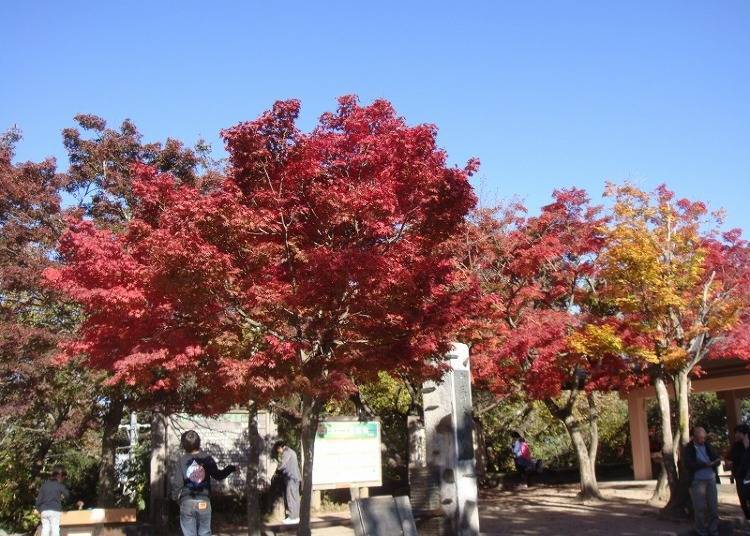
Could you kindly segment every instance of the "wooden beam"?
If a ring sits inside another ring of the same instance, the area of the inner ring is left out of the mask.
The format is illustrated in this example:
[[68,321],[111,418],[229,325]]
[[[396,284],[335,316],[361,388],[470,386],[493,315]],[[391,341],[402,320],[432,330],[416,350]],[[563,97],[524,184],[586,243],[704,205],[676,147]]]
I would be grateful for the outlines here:
[[[691,380],[691,392],[715,392],[739,390],[750,390],[750,373],[741,375],[720,377],[695,378]],[[630,399],[631,397],[640,398],[651,398],[655,397],[655,391],[652,385],[632,390],[627,393],[622,393],[620,397]]]

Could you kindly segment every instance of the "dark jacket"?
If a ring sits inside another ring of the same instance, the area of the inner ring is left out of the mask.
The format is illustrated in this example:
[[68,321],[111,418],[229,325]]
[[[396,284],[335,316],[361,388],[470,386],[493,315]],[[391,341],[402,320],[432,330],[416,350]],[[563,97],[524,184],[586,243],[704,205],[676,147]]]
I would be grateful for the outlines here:
[[[692,483],[695,473],[700,469],[708,467],[705,463],[698,460],[694,441],[690,441],[683,449],[683,464],[687,472],[688,483]],[[705,443],[706,451],[710,460],[715,461],[721,458],[719,454],[707,440]],[[718,475],[718,465],[713,465],[713,471],[715,474],[716,482],[721,483]]]
[[57,480],[50,479],[43,483],[38,493],[35,504],[36,508],[39,512],[46,511],[62,511],[62,501],[69,498],[70,493],[67,487]]
[[750,449],[745,449],[742,455],[741,461],[737,466],[736,471],[734,465],[732,472],[735,477],[736,481],[742,482],[750,480]]
[[284,447],[276,472],[281,474],[286,478],[290,480],[301,481],[301,477],[299,467],[297,455],[295,451],[288,447]]
[[734,479],[737,480],[745,478],[748,468],[743,466],[746,462],[746,454],[749,449],[746,449],[742,441],[734,442],[731,448],[729,458],[732,463],[731,473]]
[[[208,500],[210,497],[210,485],[211,479],[222,480],[228,477],[233,472],[234,467],[230,465],[220,471],[215,461],[208,453],[202,451],[192,454],[186,453],[180,456],[176,463],[172,474],[171,489],[172,498],[178,502],[184,499],[195,499]],[[206,476],[207,486],[201,490],[193,491],[188,488],[186,478],[186,471],[193,459],[205,468]]]

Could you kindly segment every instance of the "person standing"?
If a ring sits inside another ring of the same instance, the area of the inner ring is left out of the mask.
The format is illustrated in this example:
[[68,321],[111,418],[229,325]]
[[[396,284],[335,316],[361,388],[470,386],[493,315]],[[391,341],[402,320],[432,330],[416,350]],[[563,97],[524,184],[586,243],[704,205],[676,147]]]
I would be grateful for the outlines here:
[[531,483],[531,479],[532,475],[535,471],[536,462],[533,460],[531,450],[525,438],[519,432],[511,431],[512,445],[511,447],[513,454],[515,466],[521,476],[522,480],[521,487],[528,487]]
[[233,465],[228,465],[223,470],[219,470],[214,458],[201,449],[201,440],[199,434],[192,429],[183,433],[181,437],[181,445],[184,451],[177,461],[172,476],[172,484],[171,488],[173,499],[179,504],[180,516],[180,524],[183,536],[211,536],[211,505],[210,501],[211,479],[223,480],[238,469]]
[[695,531],[701,536],[718,536],[719,532],[718,499],[717,485],[719,481],[718,468],[721,462],[720,456],[710,443],[706,439],[706,430],[701,427],[696,427],[693,431],[692,440],[683,448],[684,464],[687,470],[694,513]]
[[274,450],[278,463],[276,474],[281,476],[284,480],[285,488],[285,494],[284,494],[287,517],[283,521],[284,524],[299,524],[300,500],[300,486],[301,478],[297,455],[295,451],[286,445],[286,441],[280,440],[274,444]]
[[[55,465],[51,472],[50,478],[43,483],[38,493],[35,504],[36,510],[40,513],[41,523],[41,536],[60,536],[60,524],[62,509],[62,503],[70,497],[70,492],[68,488],[64,483],[67,475],[63,466],[59,465]],[[84,505],[79,500],[76,505],[80,508]]]
[[750,519],[750,508],[748,504],[748,487],[744,482],[750,469],[748,466],[748,459],[750,452],[750,427],[744,424],[740,424],[734,428],[734,440],[729,453],[727,466],[731,470],[731,474],[735,484],[737,494],[741,508],[746,519]]

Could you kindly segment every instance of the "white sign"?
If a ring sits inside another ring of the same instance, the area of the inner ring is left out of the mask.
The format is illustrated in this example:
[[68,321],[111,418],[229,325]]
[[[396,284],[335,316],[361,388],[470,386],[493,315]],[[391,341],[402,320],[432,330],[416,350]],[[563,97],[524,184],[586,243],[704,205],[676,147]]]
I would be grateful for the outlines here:
[[355,487],[373,487],[382,485],[381,447],[381,425],[378,421],[362,422],[355,420],[328,420],[320,423],[314,444],[313,485],[314,489],[329,489]]

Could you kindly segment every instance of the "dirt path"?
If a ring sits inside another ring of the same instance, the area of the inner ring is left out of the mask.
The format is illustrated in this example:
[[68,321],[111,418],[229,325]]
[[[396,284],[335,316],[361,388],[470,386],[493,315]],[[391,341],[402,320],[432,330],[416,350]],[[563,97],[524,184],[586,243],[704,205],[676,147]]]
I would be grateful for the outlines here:
[[[601,489],[608,501],[588,504],[582,504],[576,501],[577,485],[540,486],[524,490],[512,491],[491,490],[482,492],[480,496],[480,526],[482,535],[491,536],[651,536],[678,536],[690,529],[690,524],[666,521],[658,518],[658,508],[647,504],[655,485],[654,481],[623,481],[602,483]],[[723,519],[738,519],[741,515],[733,484],[720,485],[720,512]],[[313,536],[350,536],[355,533],[348,526],[333,526],[312,530]],[[348,512],[321,515],[322,520],[348,524],[349,518]],[[241,530],[217,530],[217,536],[233,536],[242,534]]]
[[[673,536],[688,531],[690,524],[673,522],[657,519],[658,508],[646,504],[655,485],[653,481],[639,482],[625,481],[604,483],[600,486],[608,501],[589,504],[581,504],[575,500],[577,486],[544,486],[518,491],[488,491],[482,493],[480,505],[480,526],[482,534],[530,536],[543,535],[629,536],[644,535]],[[728,484],[720,486],[720,512],[723,518],[737,518],[741,514],[733,486]]]

